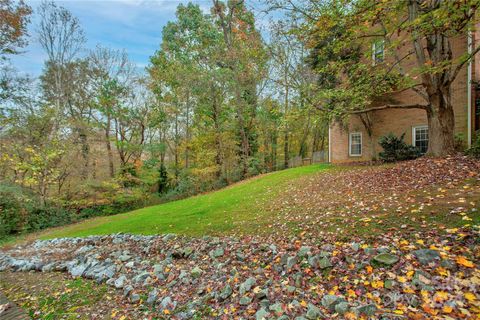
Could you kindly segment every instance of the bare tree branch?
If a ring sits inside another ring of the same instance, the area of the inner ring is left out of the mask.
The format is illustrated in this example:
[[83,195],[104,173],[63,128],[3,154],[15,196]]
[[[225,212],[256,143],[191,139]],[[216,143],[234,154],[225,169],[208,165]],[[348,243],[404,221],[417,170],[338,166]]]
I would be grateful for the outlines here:
[[398,104],[400,105],[392,104],[387,104],[385,105],[379,106],[361,110],[357,110],[348,112],[348,114],[361,114],[369,112],[387,109],[421,109],[426,110],[429,106],[430,105],[414,104]]

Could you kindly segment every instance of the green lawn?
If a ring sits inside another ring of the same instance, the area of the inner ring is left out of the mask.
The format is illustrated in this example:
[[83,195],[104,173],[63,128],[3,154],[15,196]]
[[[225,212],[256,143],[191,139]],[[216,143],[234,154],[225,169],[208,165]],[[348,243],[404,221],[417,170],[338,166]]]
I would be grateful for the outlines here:
[[220,234],[231,233],[240,234],[244,232],[251,234],[261,230],[262,227],[270,222],[265,206],[268,200],[278,196],[292,180],[332,168],[327,163],[290,169],[263,175],[214,192],[133,211],[128,213],[91,219],[69,226],[48,230],[40,235],[42,239],[46,238],[108,234],[120,232],[142,234],[175,233],[195,236],[209,234]]

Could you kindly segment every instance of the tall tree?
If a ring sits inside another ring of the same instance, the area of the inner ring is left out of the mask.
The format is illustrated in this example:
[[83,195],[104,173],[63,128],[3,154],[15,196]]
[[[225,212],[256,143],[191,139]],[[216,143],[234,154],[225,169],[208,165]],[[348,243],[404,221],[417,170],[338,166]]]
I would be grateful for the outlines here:
[[226,49],[226,53],[224,64],[231,72],[234,86],[232,89],[235,94],[235,104],[238,130],[239,132],[241,165],[242,169],[242,176],[246,176],[248,172],[250,158],[255,154],[257,147],[257,137],[255,131],[255,120],[258,104],[258,96],[257,87],[261,79],[265,76],[267,56],[263,40],[255,25],[255,21],[253,13],[246,8],[243,0],[236,0],[225,3],[219,0],[213,0],[213,11],[216,18],[216,22],[222,30]]
[[19,48],[21,48],[25,46],[27,42],[25,38],[27,31],[27,26],[31,12],[31,8],[22,0],[18,1],[18,2],[10,0],[0,0],[0,60],[5,58],[6,55],[14,54],[18,53]]

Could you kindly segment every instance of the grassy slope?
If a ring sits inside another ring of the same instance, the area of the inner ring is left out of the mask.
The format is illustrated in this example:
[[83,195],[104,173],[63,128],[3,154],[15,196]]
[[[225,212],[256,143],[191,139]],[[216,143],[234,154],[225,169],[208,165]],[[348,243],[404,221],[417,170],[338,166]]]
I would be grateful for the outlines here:
[[264,175],[231,186],[221,190],[181,200],[150,207],[144,208],[127,213],[118,215],[91,219],[76,224],[47,231],[41,234],[40,238],[47,238],[73,236],[83,236],[95,234],[107,234],[120,232],[144,234],[167,233],[174,233],[190,235],[221,234],[234,230],[237,234],[247,230],[251,233],[268,223],[268,215],[262,214],[262,208],[261,204],[282,192],[284,186],[288,185],[292,180],[330,168],[329,165],[321,164],[295,168]]

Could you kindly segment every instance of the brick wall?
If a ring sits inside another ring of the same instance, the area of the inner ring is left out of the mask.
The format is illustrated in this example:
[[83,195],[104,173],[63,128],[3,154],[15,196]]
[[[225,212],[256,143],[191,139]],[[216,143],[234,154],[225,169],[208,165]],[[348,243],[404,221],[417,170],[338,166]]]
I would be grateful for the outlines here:
[[[416,109],[387,109],[369,113],[373,124],[372,137],[369,137],[358,115],[352,116],[347,125],[336,123],[331,124],[330,131],[330,150],[331,162],[335,163],[361,161],[368,161],[376,157],[381,150],[378,141],[380,137],[391,132],[398,136],[405,133],[405,141],[412,144],[412,127],[427,124],[426,114],[424,110]],[[465,66],[459,74],[452,86],[452,100],[455,116],[455,130],[456,134],[462,135],[466,142],[467,128],[467,67]],[[349,155],[349,132],[361,132],[363,140],[362,143],[362,156],[358,157]],[[405,91],[390,96],[399,104],[425,103],[414,91]],[[467,36],[452,39],[452,48],[454,57],[458,57],[467,51]],[[416,66],[416,60],[412,57],[405,61],[403,65],[405,70],[410,70]],[[474,69],[480,68],[478,61]]]

